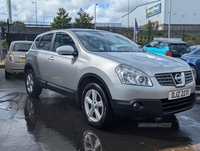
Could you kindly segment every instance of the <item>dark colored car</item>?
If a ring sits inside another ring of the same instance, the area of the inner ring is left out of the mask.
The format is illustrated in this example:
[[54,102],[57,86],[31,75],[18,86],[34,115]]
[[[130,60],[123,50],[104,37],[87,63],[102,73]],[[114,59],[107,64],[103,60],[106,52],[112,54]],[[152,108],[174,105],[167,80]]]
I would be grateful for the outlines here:
[[190,65],[193,70],[194,76],[196,80],[196,84],[200,84],[200,45],[196,47],[196,49],[191,52],[192,53],[182,55],[181,59],[185,61]]
[[189,45],[185,42],[178,38],[154,38],[154,40],[149,43],[145,45],[144,45],[143,49],[148,52],[151,53],[160,55],[164,56],[168,56],[180,58],[183,54],[192,52],[191,51]]

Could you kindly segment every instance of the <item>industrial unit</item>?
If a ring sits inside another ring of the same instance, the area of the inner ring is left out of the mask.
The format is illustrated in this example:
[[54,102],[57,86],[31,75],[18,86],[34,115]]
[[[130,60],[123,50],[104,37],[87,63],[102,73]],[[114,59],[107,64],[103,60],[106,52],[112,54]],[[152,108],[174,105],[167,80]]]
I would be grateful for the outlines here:
[[135,25],[135,18],[137,21],[137,23],[140,28],[144,27],[148,22],[149,21],[151,21],[155,30],[166,30],[169,28],[169,24],[171,30],[187,30],[200,31],[200,10],[199,8],[200,4],[200,0],[155,0],[157,1],[150,2],[136,7],[131,11],[122,17],[122,27],[134,27]]

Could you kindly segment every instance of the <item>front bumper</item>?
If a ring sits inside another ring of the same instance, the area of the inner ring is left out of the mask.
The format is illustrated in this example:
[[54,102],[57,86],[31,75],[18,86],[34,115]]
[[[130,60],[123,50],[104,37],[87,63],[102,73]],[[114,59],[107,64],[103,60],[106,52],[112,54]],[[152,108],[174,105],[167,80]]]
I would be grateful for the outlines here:
[[[148,118],[161,117],[170,115],[184,111],[190,109],[194,106],[196,99],[196,93],[190,93],[192,94],[188,97],[183,98],[174,100],[162,99],[136,99],[129,101],[116,100],[112,100],[112,108],[115,114],[119,116],[138,117],[142,118],[143,117]],[[138,102],[139,106],[134,107],[134,103]]]

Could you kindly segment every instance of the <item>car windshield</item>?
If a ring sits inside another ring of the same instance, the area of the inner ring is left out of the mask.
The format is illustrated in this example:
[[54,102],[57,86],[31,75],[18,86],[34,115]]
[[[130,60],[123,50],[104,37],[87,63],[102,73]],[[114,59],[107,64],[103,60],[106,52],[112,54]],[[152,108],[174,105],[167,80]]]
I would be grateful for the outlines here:
[[75,33],[78,37],[86,49],[90,51],[103,52],[142,52],[142,50],[138,48],[139,47],[130,40],[118,34],[108,32],[100,31],[93,31],[89,32],[83,31],[75,31]]
[[180,52],[190,52],[191,51],[188,45],[184,44],[171,44],[170,47],[171,50],[176,50]]
[[22,51],[27,52],[30,48],[32,44],[30,43],[18,43],[14,45],[14,47],[13,51]]

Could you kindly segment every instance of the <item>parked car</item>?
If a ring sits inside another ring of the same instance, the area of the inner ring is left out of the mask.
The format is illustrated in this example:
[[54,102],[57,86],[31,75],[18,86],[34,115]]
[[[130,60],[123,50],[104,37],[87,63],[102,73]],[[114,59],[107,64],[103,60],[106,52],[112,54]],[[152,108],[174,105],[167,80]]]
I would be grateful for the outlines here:
[[177,59],[160,56],[147,53],[142,50],[132,41],[118,34],[106,31],[87,29],[62,29],[46,32],[38,35],[35,40],[26,57],[26,61],[24,70],[25,78],[25,85],[28,95],[32,97],[38,97],[41,93],[43,88],[52,90],[72,98],[77,101],[77,104],[81,107],[86,120],[89,124],[97,128],[103,128],[113,123],[116,116],[143,117],[150,118],[167,116],[190,109],[194,105],[196,97],[196,84],[190,66],[184,61]]
[[190,65],[193,70],[194,76],[196,80],[196,84],[200,85],[198,84],[200,84],[200,45],[198,46],[196,46],[195,51],[194,49],[191,53],[182,55],[181,59],[185,61]]
[[200,46],[200,44],[196,45],[194,45],[190,46],[191,51],[192,51],[199,48]]
[[151,53],[160,55],[165,56],[169,56],[179,58],[184,54],[186,53],[190,53],[191,51],[189,45],[185,42],[178,38],[154,38],[154,40],[149,43],[145,45],[144,45],[143,49]]
[[10,79],[10,75],[12,74],[23,73],[24,69],[25,61],[25,54],[30,48],[33,42],[31,41],[13,41],[10,46],[5,59],[5,79]]

